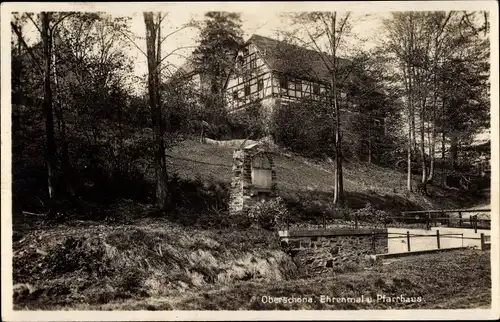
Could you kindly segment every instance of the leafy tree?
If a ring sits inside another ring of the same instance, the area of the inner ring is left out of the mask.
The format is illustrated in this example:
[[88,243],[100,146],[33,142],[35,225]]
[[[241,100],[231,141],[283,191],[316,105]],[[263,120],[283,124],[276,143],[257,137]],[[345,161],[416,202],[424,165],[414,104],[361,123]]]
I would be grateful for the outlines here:
[[52,51],[52,46],[54,30],[61,22],[73,13],[54,14],[49,12],[41,12],[39,16],[39,22],[35,22],[30,13],[24,16],[31,20],[38,30],[42,41],[43,49],[42,60],[38,59],[33,53],[32,49],[27,45],[20,30],[17,23],[27,19],[18,19],[14,22],[11,22],[11,27],[17,36],[19,43],[23,44],[26,50],[32,58],[34,64],[40,73],[43,74],[43,109],[45,122],[46,148],[46,153],[45,157],[47,173],[47,185],[48,195],[50,199],[54,199],[55,180],[57,168],[56,144],[54,132],[53,95],[51,85]]
[[229,12],[207,12],[200,33],[200,43],[193,53],[195,69],[202,75],[206,75],[209,79],[210,89],[211,93],[221,97],[230,72],[235,63],[235,58],[240,46],[243,43],[240,14]]
[[[423,185],[432,180],[435,170],[435,158],[436,132],[442,131],[442,152],[444,157],[445,145],[445,135],[450,136],[450,151],[452,164],[456,163],[457,133],[467,132],[461,124],[483,124],[488,105],[483,103],[487,86],[485,80],[488,74],[487,67],[488,50],[484,40],[481,40],[473,21],[474,13],[442,12],[408,12],[404,13],[394,13],[392,18],[385,23],[389,39],[386,47],[395,57],[404,83],[407,106],[408,132],[408,189],[411,190],[411,164],[413,147],[419,144],[422,179]],[[482,93],[471,100],[476,102],[473,107],[468,106],[456,91],[456,89],[468,96],[475,96],[471,92]],[[415,120],[418,116],[419,123],[419,138],[415,134]],[[465,126],[472,133],[482,126]],[[465,61],[471,73],[465,72],[463,61]],[[430,168],[428,168],[426,150],[430,156]],[[425,132],[429,132],[427,144],[425,138]],[[487,22],[480,30],[487,29]],[[453,105],[453,112],[446,108]]]

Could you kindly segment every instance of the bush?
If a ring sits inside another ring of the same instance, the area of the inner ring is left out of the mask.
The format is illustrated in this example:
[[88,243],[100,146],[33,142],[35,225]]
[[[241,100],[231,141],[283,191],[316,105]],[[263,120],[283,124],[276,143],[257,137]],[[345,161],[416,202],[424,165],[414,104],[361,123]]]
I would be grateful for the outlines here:
[[351,217],[354,217],[351,219],[356,219],[362,222],[369,223],[377,225],[385,225],[391,221],[390,215],[384,211],[375,209],[370,203],[367,203],[364,208],[359,209],[352,213]]
[[296,103],[284,106],[276,110],[271,119],[271,134],[275,142],[279,145],[299,154],[306,155],[310,157],[322,157],[326,155],[330,156],[334,155],[332,136],[334,132],[330,119],[327,113],[327,106],[312,102],[303,101],[305,102]]
[[258,203],[248,210],[248,216],[251,220],[253,222],[259,226],[264,229],[271,230],[280,225],[284,224],[287,220],[289,215],[286,207],[282,199],[279,197],[270,201]]

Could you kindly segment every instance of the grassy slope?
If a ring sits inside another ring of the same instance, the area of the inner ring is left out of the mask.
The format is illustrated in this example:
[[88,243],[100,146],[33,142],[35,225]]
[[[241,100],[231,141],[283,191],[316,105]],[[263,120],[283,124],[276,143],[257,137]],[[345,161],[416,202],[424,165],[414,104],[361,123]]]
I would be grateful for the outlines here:
[[286,279],[298,275],[297,267],[286,254],[279,249],[279,242],[277,234],[259,229],[238,230],[206,230],[192,229],[173,224],[165,220],[156,219],[130,225],[111,225],[93,224],[82,226],[66,224],[27,233],[13,244],[13,265],[15,289],[14,302],[18,308],[49,308],[55,305],[71,306],[77,303],[98,304],[120,299],[156,297],[182,293],[187,289],[204,289],[219,285],[228,285],[241,280],[258,279],[270,281]]
[[[396,212],[400,210],[434,209],[462,207],[474,205],[475,201],[466,195],[455,190],[449,190],[433,186],[429,188],[432,198],[426,198],[416,193],[408,193],[405,187],[407,174],[374,165],[360,162],[346,162],[344,172],[344,184],[348,205],[352,208],[361,208],[369,201],[375,208]],[[322,203],[327,203],[331,198],[333,184],[332,166],[324,162],[315,162],[299,156],[294,156],[278,153],[275,157],[279,191],[283,197],[294,198],[308,198],[316,200]],[[232,159],[232,148],[200,143],[193,141],[184,141],[169,153],[170,168],[176,170],[181,176],[190,178],[199,177],[208,180],[222,181],[229,183],[231,179]],[[415,187],[418,178],[414,177]]]

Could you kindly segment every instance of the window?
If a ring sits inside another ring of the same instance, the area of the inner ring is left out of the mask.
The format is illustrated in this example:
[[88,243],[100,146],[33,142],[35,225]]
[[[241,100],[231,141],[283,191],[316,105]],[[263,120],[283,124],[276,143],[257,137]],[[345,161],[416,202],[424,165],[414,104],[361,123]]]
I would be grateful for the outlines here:
[[244,90],[244,95],[246,96],[250,95],[250,85],[245,85]]
[[280,87],[283,89],[288,89],[289,82],[287,78],[285,76],[281,76],[280,79]]
[[314,94],[318,95],[320,92],[320,85],[318,84],[313,84],[313,94]]
[[238,92],[236,89],[234,92],[233,90],[232,96],[234,100],[237,100],[238,98]]
[[243,67],[244,63],[244,54],[240,52],[239,54],[238,52],[237,61],[240,67]]
[[256,63],[256,59],[254,59],[250,61],[250,67],[251,69],[255,69],[257,65]]
[[302,89],[302,83],[299,81],[298,81],[295,86],[296,91],[300,91],[301,93]]
[[264,83],[263,79],[259,79],[257,85],[258,83],[258,91],[261,91],[264,87]]

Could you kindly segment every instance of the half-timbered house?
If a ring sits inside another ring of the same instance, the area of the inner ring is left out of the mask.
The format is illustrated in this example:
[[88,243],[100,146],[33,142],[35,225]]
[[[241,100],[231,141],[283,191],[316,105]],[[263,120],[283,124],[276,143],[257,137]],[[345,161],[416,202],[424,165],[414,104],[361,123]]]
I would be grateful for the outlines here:
[[288,103],[306,98],[319,100],[326,92],[329,87],[329,72],[319,54],[316,52],[258,35],[253,35],[246,43],[238,54],[234,68],[227,83],[225,94],[228,111],[238,111],[253,102],[259,101],[263,107],[271,109]]
[[[230,113],[237,113],[242,111],[252,103],[259,103],[269,117],[276,108],[305,99],[314,101],[327,100],[331,82],[331,74],[325,60],[320,53],[281,41],[258,35],[253,35],[238,51],[233,69],[229,72],[224,89],[224,98],[226,107]],[[209,91],[211,87],[210,78],[197,70],[194,55],[180,68],[178,74],[182,79],[191,81],[200,89]],[[347,112],[341,114],[342,121],[358,114],[355,109],[348,106],[354,104],[356,97],[346,97],[345,90],[341,85],[338,89],[340,93],[340,110]],[[384,131],[384,116],[376,117],[372,116],[373,128]],[[349,61],[337,57],[340,72],[349,65]]]

